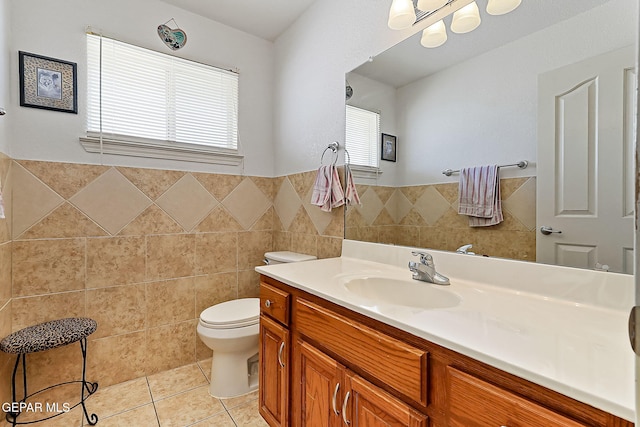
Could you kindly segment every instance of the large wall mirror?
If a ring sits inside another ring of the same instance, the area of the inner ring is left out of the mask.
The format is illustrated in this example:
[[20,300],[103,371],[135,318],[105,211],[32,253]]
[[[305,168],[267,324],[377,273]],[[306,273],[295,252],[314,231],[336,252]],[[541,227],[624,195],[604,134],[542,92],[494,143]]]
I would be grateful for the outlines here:
[[[475,254],[629,273],[633,272],[634,143],[635,133],[634,109],[637,0],[524,0],[518,9],[501,17],[486,14],[486,0],[477,0],[483,21],[472,33],[456,34],[450,31],[451,16],[444,19],[449,38],[444,45],[430,50],[421,46],[419,32],[345,75],[353,93],[346,104],[380,113],[380,133],[396,137],[396,162],[380,160],[379,173],[355,174],[362,205],[346,209],[345,237],[349,239],[448,250],[472,243]],[[500,167],[503,222],[493,227],[469,227],[468,218],[457,213],[459,174],[445,176],[443,170],[492,164],[507,165],[528,160],[528,168]],[[542,234],[540,229],[543,225],[561,233]]]

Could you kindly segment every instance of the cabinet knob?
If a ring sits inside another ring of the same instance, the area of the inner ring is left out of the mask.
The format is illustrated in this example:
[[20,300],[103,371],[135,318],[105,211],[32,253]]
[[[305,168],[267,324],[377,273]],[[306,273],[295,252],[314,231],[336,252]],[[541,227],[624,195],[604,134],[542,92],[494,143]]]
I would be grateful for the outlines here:
[[338,416],[341,414],[340,413],[337,409],[336,405],[337,395],[340,388],[340,383],[337,383],[335,388],[334,391],[332,400],[333,410],[336,416]]
[[266,309],[267,308],[270,308],[272,304],[272,302],[268,299],[267,299],[264,304],[265,304]]
[[346,417],[346,411],[348,402],[350,395],[350,391],[347,391],[342,407],[342,417],[345,424],[349,426],[350,422]]

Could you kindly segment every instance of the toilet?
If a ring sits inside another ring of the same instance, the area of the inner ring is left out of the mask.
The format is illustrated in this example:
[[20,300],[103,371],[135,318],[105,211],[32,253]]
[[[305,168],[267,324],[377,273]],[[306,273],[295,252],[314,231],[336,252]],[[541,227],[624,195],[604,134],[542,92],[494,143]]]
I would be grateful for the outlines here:
[[[239,396],[255,390],[258,386],[258,359],[260,302],[259,298],[243,298],[217,304],[204,310],[200,315],[197,331],[199,337],[206,346],[213,350],[213,356],[211,372],[211,381],[209,391],[212,396],[219,398],[229,398]],[[312,260],[317,257],[293,252],[282,251],[265,253],[265,263],[269,265]]]

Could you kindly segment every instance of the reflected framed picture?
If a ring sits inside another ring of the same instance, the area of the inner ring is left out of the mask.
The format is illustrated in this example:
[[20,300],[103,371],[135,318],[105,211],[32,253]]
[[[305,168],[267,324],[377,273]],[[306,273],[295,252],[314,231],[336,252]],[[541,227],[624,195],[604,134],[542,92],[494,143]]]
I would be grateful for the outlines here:
[[58,111],[77,114],[77,64],[75,63],[25,52],[19,50],[20,101],[21,106]]
[[381,159],[388,161],[396,162],[396,157],[397,143],[396,136],[385,134],[383,133],[381,137]]

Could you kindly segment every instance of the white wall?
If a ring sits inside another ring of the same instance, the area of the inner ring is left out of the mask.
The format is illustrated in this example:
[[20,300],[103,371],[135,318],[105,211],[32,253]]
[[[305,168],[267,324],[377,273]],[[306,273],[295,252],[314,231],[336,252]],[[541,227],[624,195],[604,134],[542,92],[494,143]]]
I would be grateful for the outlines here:
[[[406,146],[397,153],[403,166],[398,172],[398,185],[409,185],[457,181],[457,175],[448,178],[440,172],[448,168],[454,169],[481,164],[509,164],[524,160],[535,162],[537,141],[537,80],[539,74],[634,43],[636,35],[637,17],[637,0],[614,0],[570,19],[515,41],[399,89],[397,93],[399,138]],[[501,171],[501,176],[535,176],[536,170],[534,165],[525,170],[506,168]]]
[[[173,18],[188,35],[188,44],[175,55],[209,64],[238,68],[240,73],[239,129],[240,143],[245,156],[244,166],[236,167],[119,156],[104,156],[104,164],[228,173],[245,173],[249,175],[273,176],[273,64],[273,43],[190,13],[157,0],[61,0],[1,0],[11,3],[11,82],[12,98],[11,103],[12,157],[19,159],[26,159],[97,164],[101,161],[99,155],[85,152],[77,139],[85,133],[85,119],[86,51],[85,30],[88,25],[102,30],[103,34],[127,42],[168,53],[172,52],[161,42],[156,32],[157,26]],[[78,62],[79,115],[23,107],[19,107],[18,86],[18,50]]]
[[8,114],[4,116],[0,116],[0,152],[10,156],[9,133],[9,121],[13,112],[9,110],[10,98],[9,84],[10,86],[10,56],[9,52],[10,34],[10,3],[6,0],[0,0],[0,108],[8,109]]
[[[353,95],[347,103],[347,104],[372,111],[376,111],[380,113],[380,132],[392,135],[397,135],[396,112],[396,89],[392,86],[377,81],[352,72],[347,74],[348,81],[354,90]],[[369,184],[394,186],[397,180],[398,163],[384,161],[380,160],[380,171],[383,173],[376,178],[356,178],[356,182],[365,184]]]
[[276,40],[275,91],[275,158],[276,175],[312,170],[318,167],[322,152],[331,141],[344,142],[345,124],[345,92],[344,81],[345,73],[420,29],[414,28],[402,31],[388,30],[387,23],[390,0],[318,0],[282,35]]

